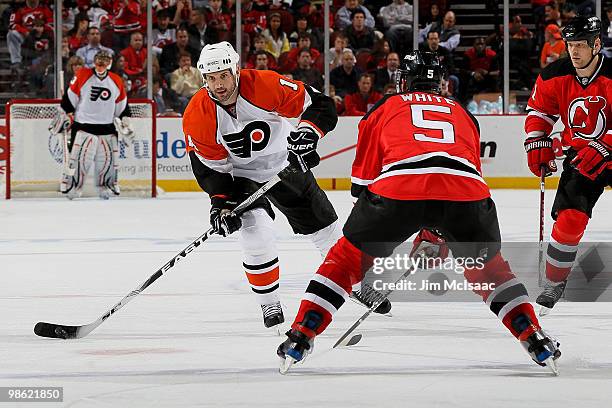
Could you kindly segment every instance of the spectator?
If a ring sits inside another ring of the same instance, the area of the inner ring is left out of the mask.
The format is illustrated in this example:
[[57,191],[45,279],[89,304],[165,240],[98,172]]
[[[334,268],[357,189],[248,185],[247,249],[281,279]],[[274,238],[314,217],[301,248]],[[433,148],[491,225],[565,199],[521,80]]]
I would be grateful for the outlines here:
[[450,92],[456,95],[459,90],[459,79],[455,74],[454,60],[449,50],[440,45],[439,33],[436,31],[430,31],[427,35],[427,42],[419,47],[423,51],[433,52],[437,54],[441,65],[447,73],[449,82],[451,83],[450,88]]
[[430,5],[430,7],[429,11],[421,21],[423,22],[424,20],[424,25],[426,26],[435,23],[441,24],[442,22],[442,17],[440,7],[437,3],[433,2]]
[[351,50],[343,51],[342,58],[342,65],[334,69],[330,73],[330,83],[334,85],[336,90],[336,94],[342,97],[346,95],[357,91],[357,86],[356,86],[358,77],[362,74],[361,70],[355,66],[356,62],[355,56]]
[[121,53],[125,58],[125,70],[133,84],[133,89],[137,89],[146,84],[146,71],[147,49],[143,45],[143,35],[139,32],[133,32],[130,37],[130,44],[128,47],[121,51]]
[[189,35],[185,27],[177,29],[177,42],[165,46],[162,51],[160,59],[160,73],[164,78],[169,77],[170,73],[177,69],[179,67],[178,62],[180,53],[184,51],[190,53],[192,57],[192,61],[196,61],[199,57],[199,50],[192,48],[189,44]]
[[[153,99],[156,103],[157,107],[158,116],[181,116],[180,105],[176,93],[169,88],[163,82],[163,80],[158,77],[153,77],[152,93]],[[146,97],[146,89],[141,90],[142,97]]]
[[78,70],[84,67],[84,60],[80,57],[75,55],[69,58],[66,64],[64,72],[64,80],[63,78],[64,83],[63,87],[65,93],[69,86],[72,79],[76,74]]
[[77,0],[77,5],[79,12],[87,13],[90,21],[90,26],[99,28],[106,22],[110,21],[111,17],[108,10],[106,10],[100,6],[100,0]]
[[387,55],[386,62],[386,67],[377,69],[375,73],[375,77],[374,88],[378,91],[382,91],[384,87],[388,84],[395,84],[398,71],[397,72],[400,62],[399,56],[396,52],[392,52]]
[[152,29],[152,50],[155,56],[160,56],[164,47],[169,44],[176,42],[176,28],[170,27],[170,16],[167,10],[163,9],[157,12],[157,28]]
[[576,6],[572,3],[565,3],[561,11],[561,16],[562,24],[564,25],[570,20],[578,15]]
[[339,66],[342,65],[342,54],[344,51],[351,50],[348,48],[348,40],[346,36],[342,33],[338,33],[334,41],[334,47],[329,49],[330,57],[330,71]]
[[369,57],[366,62],[366,72],[373,72],[380,68],[386,68],[386,61],[387,57],[391,50],[388,41],[383,38],[376,40],[376,41],[372,50]]
[[602,46],[603,52],[608,58],[612,58],[612,5],[606,7],[606,16],[608,22],[606,26],[606,18],[603,18],[602,21],[603,30],[604,34],[602,36]]
[[278,13],[271,13],[267,19],[268,27],[262,33],[262,35],[265,39],[266,43],[265,50],[271,54],[277,59],[281,54],[290,50],[288,38],[286,33],[281,30],[281,15]]
[[310,28],[308,25],[308,18],[304,15],[299,15],[296,20],[296,29],[290,34],[289,39],[290,47],[293,48],[297,46],[297,42],[300,34],[305,33],[309,34],[311,41],[311,46],[319,51],[322,50],[323,42],[323,36],[321,31],[317,28]]
[[336,109],[338,115],[342,115],[345,109],[344,105],[343,98],[337,95],[336,94],[334,85],[330,84],[329,87],[329,96],[334,100]]
[[171,76],[170,87],[177,94],[180,105],[179,107],[181,112],[183,112],[192,96],[203,86],[203,79],[202,75],[198,69],[192,66],[191,54],[187,52],[182,52],[179,57],[179,68],[172,73]]
[[208,25],[216,30],[220,41],[229,41],[232,36],[232,14],[223,4],[222,0],[210,0],[208,3],[208,9],[206,15],[206,20]]
[[565,44],[562,40],[561,32],[559,27],[553,24],[549,24],[545,30],[545,42],[542,49],[540,59],[540,66],[543,68],[560,58],[565,52]]
[[267,21],[265,12],[258,10],[253,8],[253,0],[240,0],[242,3],[242,28],[244,33],[248,34],[251,39],[257,34],[261,33],[265,29],[267,25]]
[[53,34],[45,30],[45,21],[39,18],[35,19],[31,31],[26,35],[22,45],[23,61],[24,65],[29,66],[30,76],[30,89],[34,91],[42,89],[44,86],[43,78],[48,66],[53,64]]
[[436,31],[439,33],[440,41],[440,45],[446,48],[452,53],[457,47],[460,41],[460,32],[455,26],[456,18],[455,20],[455,15],[452,11],[448,11],[445,15],[442,24],[437,23],[433,23],[420,31],[420,38],[419,42],[423,43],[427,37],[428,32],[432,31]]
[[254,37],[254,51],[250,53],[246,64],[246,68],[256,69],[257,56],[260,51],[266,53],[267,57],[267,64],[268,68],[265,69],[276,70],[277,66],[276,60],[272,54],[265,50],[265,38],[260,33]]
[[357,10],[361,10],[365,16],[365,26],[371,29],[373,29],[375,25],[375,21],[372,15],[369,10],[365,7],[359,4],[359,0],[345,0],[345,5],[338,10],[335,16],[335,29],[340,30],[344,30],[352,24],[352,13]]
[[545,5],[544,12],[544,21],[546,26],[553,24],[560,26],[562,22],[560,13],[558,9],[558,5],[556,1],[551,1]]
[[381,8],[379,15],[383,23],[385,30],[385,36],[388,40],[393,51],[404,54],[411,48],[413,27],[413,7],[404,0],[393,0],[392,3]]
[[393,94],[397,93],[397,88],[396,84],[392,83],[388,83],[383,89],[383,95],[386,95]]
[[363,49],[371,50],[373,48],[375,37],[373,29],[366,26],[366,15],[364,11],[360,9],[355,9],[351,15],[351,25],[345,29],[345,34],[348,40],[349,47],[355,51]]
[[105,47],[100,44],[100,32],[99,28],[93,26],[88,28],[87,34],[88,44],[80,48],[76,51],[76,55],[81,57],[84,61],[85,67],[92,68],[94,65],[94,57],[98,52],[103,50],[108,52],[112,55],[115,53],[112,49]]
[[190,24],[187,29],[189,34],[189,43],[193,49],[201,50],[205,45],[218,42],[218,34],[215,28],[209,27],[206,23],[206,15],[204,9],[193,9],[191,15]]
[[[519,15],[515,15],[512,20],[509,31],[511,36],[509,43],[510,57],[510,66],[517,70],[518,77],[518,81],[514,83],[514,89],[521,89],[526,92],[532,88],[533,76],[531,70],[530,58],[534,52],[534,34],[526,28],[522,23],[522,19]],[[501,39],[503,35],[501,32],[499,38]],[[504,29],[501,25],[499,29]]]
[[324,83],[322,75],[319,71],[312,67],[313,62],[311,54],[309,49],[304,48],[299,51],[298,58],[298,67],[293,71],[291,73],[294,79],[299,80],[313,87],[319,91],[323,92]]
[[287,64],[282,67],[278,67],[284,72],[290,72],[297,68],[297,61],[299,52],[304,48],[310,50],[312,61],[315,61],[320,55],[319,51],[311,47],[311,43],[310,36],[306,33],[301,33],[298,39],[298,47],[290,50],[287,56]]
[[382,98],[381,94],[373,89],[371,76],[367,74],[364,74],[360,76],[358,83],[358,91],[347,95],[344,100],[345,108],[344,116],[364,116],[372,107],[372,106]]
[[253,68],[257,70],[269,70],[269,57],[267,52],[263,50],[259,50],[255,52],[254,57],[254,66]]
[[176,0],[176,7],[174,16],[173,20],[173,24],[177,27],[179,27],[185,24],[190,21],[191,16],[193,9],[193,4],[192,0]]
[[68,31],[67,35],[70,49],[75,53],[80,48],[87,45],[88,39],[87,37],[88,33],[89,22],[89,18],[86,13],[79,13],[75,18],[75,25],[72,29]]
[[22,61],[21,46],[29,32],[32,30],[35,19],[43,20],[47,31],[52,32],[51,26],[53,22],[53,16],[51,10],[47,7],[40,4],[39,0],[26,0],[25,5],[20,8],[15,9],[14,13],[10,17],[9,31],[7,35],[7,45],[10,55],[11,67],[14,71],[19,69]]
[[494,92],[498,90],[497,82],[499,75],[499,67],[495,52],[486,47],[485,37],[479,37],[475,39],[473,47],[469,49],[465,52],[465,58],[467,77],[469,78],[466,82],[466,92]]
[[133,90],[132,89],[132,82],[129,78],[128,74],[125,71],[125,57],[119,53],[114,56],[114,61],[110,71],[112,71],[122,78],[124,87],[126,94],[131,94]]
[[[140,22],[141,8],[138,0],[116,0],[113,4],[114,37],[113,41],[114,45],[120,49],[126,48],[131,40],[131,33],[140,31],[142,27]],[[125,59],[129,62],[129,57]]]

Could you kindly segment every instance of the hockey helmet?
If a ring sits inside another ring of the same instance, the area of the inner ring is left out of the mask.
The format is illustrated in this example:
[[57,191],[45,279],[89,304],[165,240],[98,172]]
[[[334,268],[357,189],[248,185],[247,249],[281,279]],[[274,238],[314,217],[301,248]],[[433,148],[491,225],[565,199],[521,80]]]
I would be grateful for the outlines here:
[[563,28],[561,32],[563,40],[568,41],[574,41],[587,40],[588,45],[592,48],[594,47],[594,40],[601,35],[601,20],[596,16],[580,16],[580,15],[571,19]]
[[100,50],[95,54],[94,58],[94,62],[95,64],[98,60],[105,61],[106,61],[107,67],[105,69],[110,70],[112,66],[113,57],[111,53],[105,50]]
[[441,87],[441,82],[444,77],[444,70],[436,53],[416,50],[410,52],[405,56],[398,69],[399,75],[396,76],[396,90],[400,93],[410,91],[423,91],[427,92],[440,93]]
[[207,44],[202,50],[196,67],[198,68],[205,80],[207,74],[213,73],[229,69],[232,74],[237,77],[238,69],[239,56],[231,44],[226,41],[225,41],[214,44]]

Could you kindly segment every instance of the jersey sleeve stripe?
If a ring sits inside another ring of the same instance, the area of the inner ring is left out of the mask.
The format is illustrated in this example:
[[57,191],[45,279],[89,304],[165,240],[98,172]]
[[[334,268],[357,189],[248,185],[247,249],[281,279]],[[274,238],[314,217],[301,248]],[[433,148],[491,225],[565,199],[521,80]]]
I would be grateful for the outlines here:
[[351,178],[351,182],[354,184],[365,186],[369,185],[369,184],[373,183],[374,180],[370,180],[362,179],[352,176]]
[[554,125],[557,120],[559,116],[557,115],[549,115],[539,111],[532,108],[530,110],[528,107],[528,112],[527,116],[536,116],[544,120],[551,125]]

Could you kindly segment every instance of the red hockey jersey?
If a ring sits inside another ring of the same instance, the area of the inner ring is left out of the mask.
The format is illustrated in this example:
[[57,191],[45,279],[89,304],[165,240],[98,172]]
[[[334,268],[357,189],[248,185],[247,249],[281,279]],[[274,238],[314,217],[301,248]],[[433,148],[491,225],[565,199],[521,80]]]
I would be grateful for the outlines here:
[[34,8],[28,7],[27,5],[17,9],[10,17],[9,26],[10,30],[16,30],[25,36],[30,32],[36,19],[42,19],[45,23],[45,30],[49,31],[53,31],[53,13],[48,7],[40,5]]
[[579,78],[569,58],[563,58],[552,63],[543,70],[537,80],[527,106],[528,114],[525,121],[525,131],[528,136],[550,135],[554,124],[560,117],[565,127],[562,134],[562,142],[565,147],[572,147],[578,151],[592,140],[600,137],[611,130],[612,116],[612,60],[602,56],[594,75],[590,78]]
[[481,175],[479,126],[475,118],[456,101],[436,95],[423,92],[412,92],[404,94],[384,96],[360,122],[356,156],[352,169],[351,183],[368,187],[371,192],[388,198],[402,200],[434,200],[475,201],[490,197],[489,189]]

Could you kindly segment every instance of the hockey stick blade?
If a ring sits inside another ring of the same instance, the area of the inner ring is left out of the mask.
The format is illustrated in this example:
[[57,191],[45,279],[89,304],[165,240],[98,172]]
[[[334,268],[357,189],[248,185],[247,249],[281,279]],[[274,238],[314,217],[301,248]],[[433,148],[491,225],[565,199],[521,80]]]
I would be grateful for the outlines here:
[[[109,310],[95,321],[85,325],[79,326],[61,325],[43,322],[35,324],[34,333],[41,337],[65,339],[78,339],[84,337],[93,331],[107,319],[133,299],[165,273],[200,246],[213,232],[212,226],[204,233],[160,268],[136,289],[132,291],[125,296]],[[280,177],[292,170],[288,167],[273,177],[233,210],[234,214],[241,214],[248,206],[261,197],[269,190],[281,181]]]
[[[342,341],[338,340],[337,345],[339,347],[346,347],[353,346],[357,344],[361,341],[362,337],[362,334],[356,334],[354,335],[349,337],[345,337]],[[335,344],[333,348],[337,348]]]

